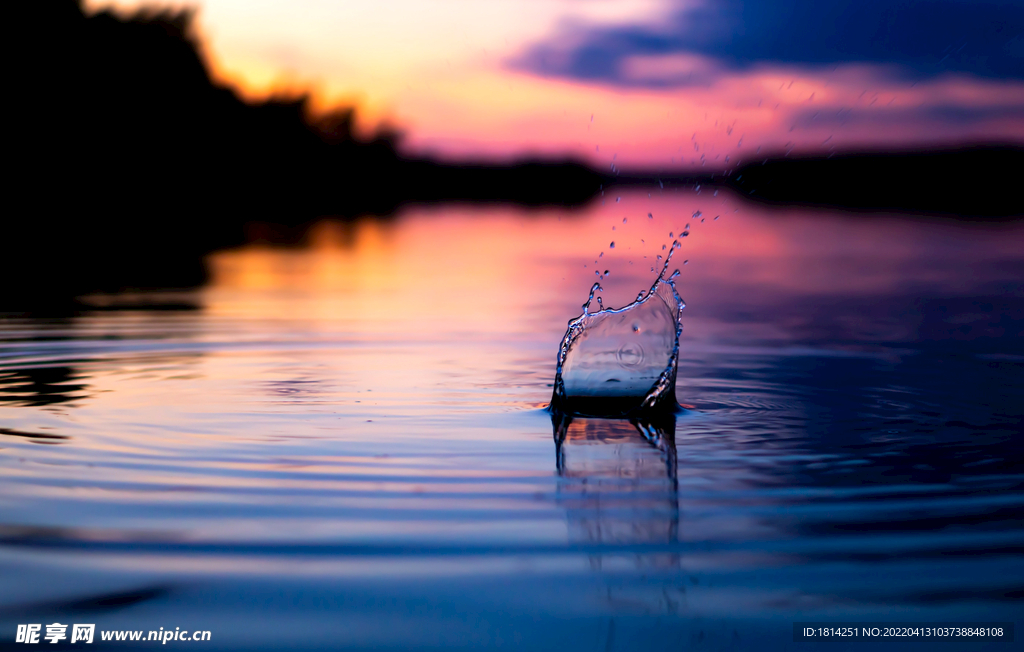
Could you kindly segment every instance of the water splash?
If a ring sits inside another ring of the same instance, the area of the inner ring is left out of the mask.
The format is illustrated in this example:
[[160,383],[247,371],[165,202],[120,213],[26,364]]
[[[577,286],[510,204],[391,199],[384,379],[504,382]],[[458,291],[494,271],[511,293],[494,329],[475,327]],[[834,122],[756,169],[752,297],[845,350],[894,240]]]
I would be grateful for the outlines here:
[[[551,410],[572,415],[617,417],[658,412],[672,412],[678,409],[675,394],[680,335],[682,330],[681,313],[685,305],[674,286],[679,269],[668,275],[672,255],[680,244],[675,240],[665,259],[660,273],[647,293],[640,292],[635,301],[620,309],[603,308],[601,297],[596,294],[604,290],[598,282],[593,284],[581,315],[570,321],[559,348]],[[599,310],[591,313],[591,307],[596,304]]]

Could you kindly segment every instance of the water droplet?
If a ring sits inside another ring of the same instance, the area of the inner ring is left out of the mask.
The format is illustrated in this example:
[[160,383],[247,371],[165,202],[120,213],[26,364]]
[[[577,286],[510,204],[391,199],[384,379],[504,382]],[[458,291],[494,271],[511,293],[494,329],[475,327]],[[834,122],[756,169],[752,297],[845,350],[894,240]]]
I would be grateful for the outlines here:
[[642,291],[640,291],[637,296],[637,301],[642,300],[644,296],[644,292]]
[[648,214],[648,218],[651,219],[653,219],[653,214],[649,212]]
[[673,232],[669,232],[669,237],[674,237],[674,233]]
[[687,231],[683,231],[682,236],[683,237],[688,237],[689,233],[688,229]]
[[684,260],[683,264],[686,265],[687,265],[689,261],[687,260],[689,259],[685,260]]
[[657,260],[662,260],[662,255],[658,254],[656,257]]
[[615,243],[616,242],[612,241],[609,246],[609,248],[615,248]]
[[715,192],[714,190],[713,196],[716,197],[718,196],[718,192],[719,192],[717,189]]
[[616,197],[616,201],[617,203],[621,201],[621,197]]
[[610,271],[608,270],[604,270],[603,274],[605,275],[609,275],[610,273]]
[[666,246],[664,243],[662,246],[662,247],[663,252],[666,248]]
[[599,295],[596,299],[598,306],[603,306],[603,302],[601,297]]
[[684,228],[686,230],[688,230],[690,228],[690,224],[688,222]]
[[717,214],[714,218],[714,220],[718,220],[720,216],[718,215]]
[[599,258],[603,257],[603,251],[599,253]]
[[627,223],[627,219],[625,216],[622,220],[622,223]]
[[692,213],[692,218],[695,219],[701,216],[702,214],[703,213],[699,210],[697,210]]
[[617,227],[613,226],[612,225],[611,230],[615,231],[617,229],[615,228]]
[[584,314],[588,313],[591,302],[594,300],[596,292],[604,290],[599,283],[595,282],[592,286],[587,300],[583,305]]
[[695,188],[695,192],[699,193],[701,188],[701,185],[699,184],[697,184]]
[[[631,327],[633,332],[635,333],[639,333],[640,332],[640,328],[639,324],[634,323]],[[643,293],[641,291],[640,295],[642,296]]]

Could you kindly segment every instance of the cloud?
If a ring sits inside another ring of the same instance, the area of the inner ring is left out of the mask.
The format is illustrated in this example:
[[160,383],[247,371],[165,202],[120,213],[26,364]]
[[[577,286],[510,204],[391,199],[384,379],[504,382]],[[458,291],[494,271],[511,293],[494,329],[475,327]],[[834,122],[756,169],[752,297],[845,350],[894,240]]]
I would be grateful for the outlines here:
[[946,73],[965,73],[987,79],[1024,80],[1024,0],[926,0],[922,1],[872,0],[833,2],[818,0],[701,0],[701,4],[677,4],[662,25],[566,26],[556,38],[533,45],[510,65],[540,75],[630,87],[654,88],[708,85],[727,73],[774,66],[827,67],[854,64],[877,64],[881,73],[915,79],[930,78]]

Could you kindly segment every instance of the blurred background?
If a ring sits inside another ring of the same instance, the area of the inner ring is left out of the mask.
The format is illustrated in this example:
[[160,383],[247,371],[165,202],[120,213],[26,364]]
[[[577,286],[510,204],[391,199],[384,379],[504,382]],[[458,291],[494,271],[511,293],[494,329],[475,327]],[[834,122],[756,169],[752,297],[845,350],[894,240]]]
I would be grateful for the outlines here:
[[[214,0],[176,4],[47,0],[8,7],[10,207],[0,223],[0,647],[12,645],[18,623],[96,622],[98,630],[205,629],[212,649],[330,648],[791,649],[797,620],[1020,621],[1024,552],[1024,220],[1024,3],[1010,0],[882,2],[607,0],[306,2]],[[596,281],[605,306],[621,307],[651,287],[674,240],[678,290],[686,301],[676,397],[682,409],[667,421],[553,418],[549,411],[558,342]]]
[[[487,3],[391,1],[370,7],[327,1],[242,3],[228,0],[189,4],[197,13],[192,29],[214,80],[232,86],[249,99],[310,92],[320,110],[342,105],[359,107],[358,129],[367,136],[386,124],[405,132],[404,153],[459,159],[512,160],[530,155],[571,156],[606,169],[609,164],[657,169],[707,165],[719,171],[764,151],[830,152],[870,148],[901,148],[1021,140],[1024,71],[1021,34],[1024,11],[1019,3],[996,0],[980,2],[846,3],[662,0],[623,2],[617,0],[500,2]],[[122,15],[148,5],[135,2],[91,2],[83,7],[89,13],[108,9]]]
[[215,249],[257,239],[296,241],[317,218],[392,214],[404,204],[439,201],[514,202],[530,205],[580,205],[614,183],[733,184],[744,196],[776,201],[973,216],[1019,216],[1022,206],[1015,193],[1024,127],[1023,7],[1013,1],[876,3],[822,7],[812,2],[618,2],[611,0],[468,3],[411,1],[364,6],[343,2],[150,4],[55,1],[19,4],[10,10],[14,67],[9,151],[18,163],[9,183],[20,212],[8,219],[4,250],[9,265],[25,271],[20,282],[4,289],[6,303],[24,308],[93,291],[200,284],[206,276],[200,258]]

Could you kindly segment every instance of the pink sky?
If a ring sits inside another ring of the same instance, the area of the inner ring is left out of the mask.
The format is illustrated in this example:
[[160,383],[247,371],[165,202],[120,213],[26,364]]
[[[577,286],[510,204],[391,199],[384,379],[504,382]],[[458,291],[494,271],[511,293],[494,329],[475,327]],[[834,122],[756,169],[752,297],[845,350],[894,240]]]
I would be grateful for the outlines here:
[[[684,86],[660,85],[692,70],[715,70],[715,62],[693,55],[638,55],[617,63],[617,75],[636,84],[622,85],[539,75],[515,64],[535,43],[572,47],[572,35],[583,29],[628,25],[656,31],[679,0],[575,2],[571,0],[388,0],[373,3],[267,0],[205,0],[173,5],[196,7],[206,55],[218,77],[241,87],[250,97],[285,91],[312,90],[318,107],[355,103],[363,130],[386,122],[402,130],[406,151],[450,158],[479,157],[506,159],[535,154],[584,157],[596,165],[640,166],[661,168],[704,165],[719,169],[772,152],[791,150],[821,152],[854,148],[1024,140],[1024,92],[1021,80],[989,79],[954,73],[913,81],[885,74],[884,67],[852,63],[825,67],[762,65],[734,71],[719,70],[706,84]],[[139,6],[137,0],[90,0],[89,8]]]

